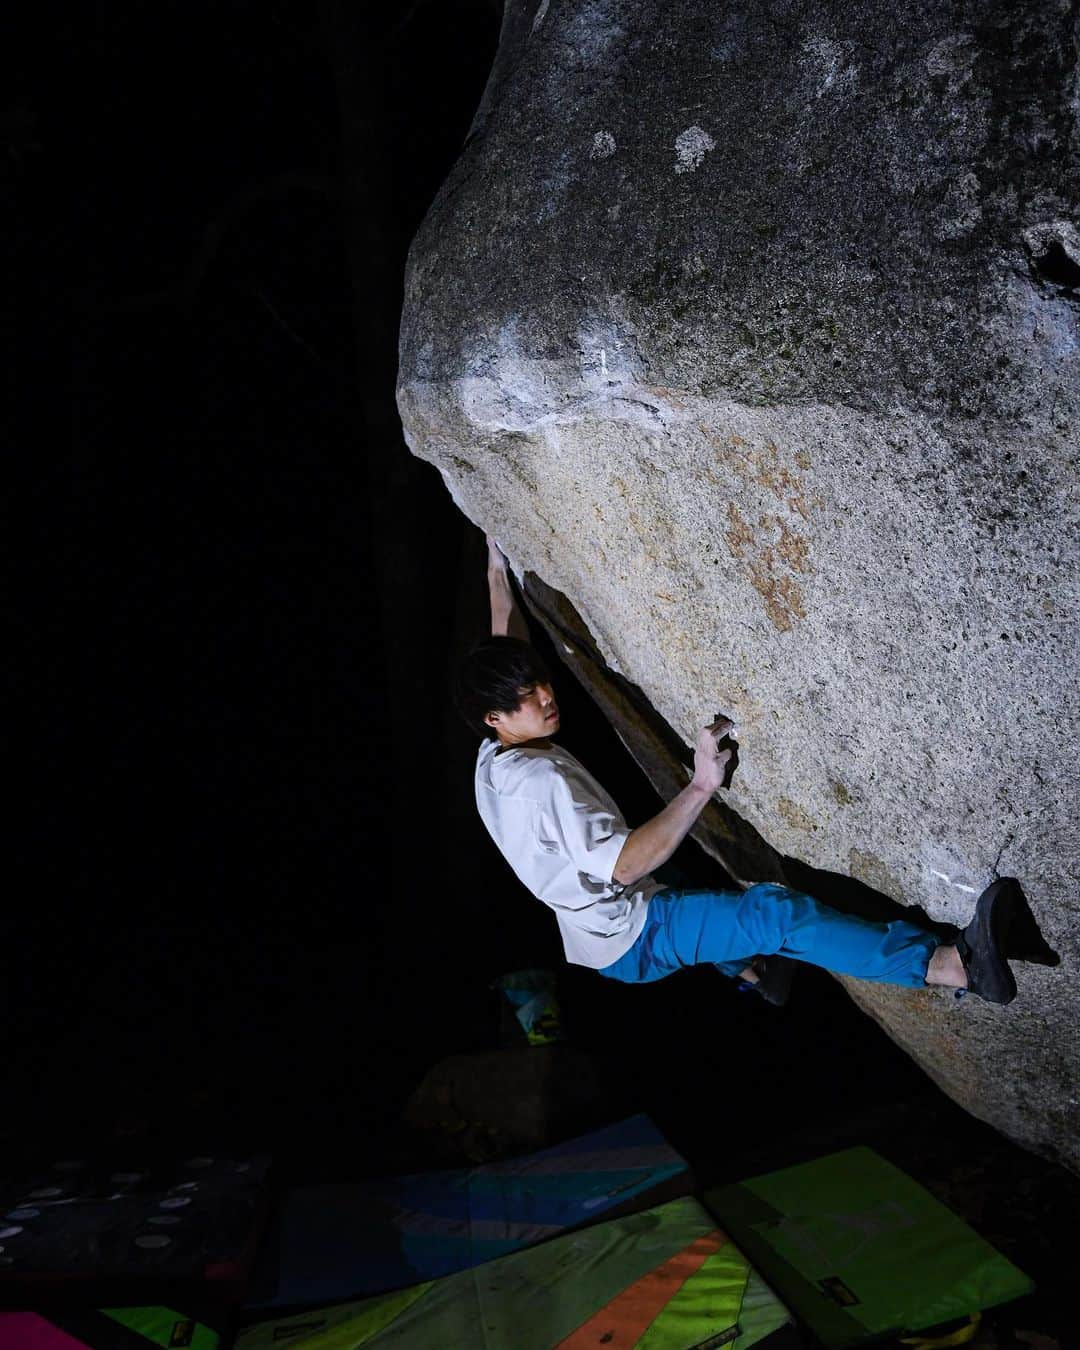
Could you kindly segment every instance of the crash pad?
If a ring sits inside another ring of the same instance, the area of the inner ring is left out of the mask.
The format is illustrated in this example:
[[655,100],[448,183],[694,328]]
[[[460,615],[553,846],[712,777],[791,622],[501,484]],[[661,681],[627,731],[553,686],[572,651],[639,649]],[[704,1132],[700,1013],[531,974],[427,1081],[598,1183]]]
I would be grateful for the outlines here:
[[269,1159],[195,1156],[186,1159],[66,1160],[0,1176],[0,1306],[25,1308],[77,1297],[84,1306],[126,1303],[153,1305],[163,1300],[164,1289],[211,1287],[220,1301],[240,1301],[265,1221]]
[[1034,1283],[917,1182],[869,1148],[856,1147],[705,1193],[705,1203],[798,1316],[829,1350],[862,1345],[887,1335],[918,1331],[973,1314],[1029,1293]]
[[238,1339],[237,1350],[273,1350],[283,1344],[308,1350],[352,1350],[394,1346],[396,1350],[430,1350],[434,1346],[484,1347],[488,1350],[591,1350],[686,1350],[690,1346],[779,1349],[798,1345],[789,1313],[739,1249],[696,1199],[684,1198],[639,1213],[605,1221],[497,1259],[485,1265],[368,1300],[309,1311],[251,1326]]
[[694,1184],[686,1164],[647,1116],[641,1114],[546,1149],[506,1161],[469,1168],[408,1175],[356,1183],[297,1188],[286,1192],[271,1224],[253,1275],[248,1307],[288,1307],[382,1292],[466,1269],[596,1219],[634,1200],[636,1209],[689,1192]]

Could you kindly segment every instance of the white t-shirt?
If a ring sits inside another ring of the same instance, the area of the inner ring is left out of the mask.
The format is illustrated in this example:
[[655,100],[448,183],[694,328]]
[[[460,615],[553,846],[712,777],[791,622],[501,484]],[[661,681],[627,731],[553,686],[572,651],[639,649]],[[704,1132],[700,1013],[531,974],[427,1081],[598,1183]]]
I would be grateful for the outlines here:
[[612,880],[613,869],[630,832],[614,802],[574,756],[562,748],[502,748],[497,741],[485,740],[479,749],[475,780],[477,804],[487,830],[522,883],[556,913],[567,961],[600,970],[616,961],[633,945],[644,925],[649,899],[661,886],[648,875],[625,887]]

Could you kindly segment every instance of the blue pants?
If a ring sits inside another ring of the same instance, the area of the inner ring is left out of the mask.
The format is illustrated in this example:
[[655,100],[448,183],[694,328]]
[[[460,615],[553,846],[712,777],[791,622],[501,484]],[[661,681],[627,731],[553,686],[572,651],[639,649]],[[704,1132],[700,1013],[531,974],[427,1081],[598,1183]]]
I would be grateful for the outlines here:
[[940,942],[935,936],[906,922],[876,923],[834,910],[810,896],[776,884],[761,883],[744,892],[660,890],[650,900],[644,928],[634,944],[619,960],[599,972],[604,976],[631,983],[654,981],[690,965],[711,964],[727,975],[737,976],[755,956],[777,954],[866,980],[923,988],[930,958]]

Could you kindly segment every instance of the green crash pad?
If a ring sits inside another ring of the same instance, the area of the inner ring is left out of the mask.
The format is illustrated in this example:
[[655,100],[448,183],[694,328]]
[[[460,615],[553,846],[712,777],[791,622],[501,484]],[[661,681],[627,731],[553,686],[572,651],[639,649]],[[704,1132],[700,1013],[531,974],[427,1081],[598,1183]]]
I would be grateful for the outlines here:
[[568,1234],[471,1269],[384,1296],[280,1318],[248,1328],[238,1339],[237,1350],[276,1350],[283,1346],[315,1350],[354,1350],[394,1346],[396,1350],[430,1350],[434,1347],[476,1347],[480,1350],[583,1350],[610,1345],[615,1350],[685,1350],[689,1347],[774,1350],[797,1344],[790,1315],[743,1255],[696,1200],[688,1198]]
[[1033,1282],[920,1185],[867,1147],[858,1147],[705,1193],[706,1204],[793,1311],[830,1350],[862,1345],[883,1335],[923,1330],[1023,1296],[1034,1288]]

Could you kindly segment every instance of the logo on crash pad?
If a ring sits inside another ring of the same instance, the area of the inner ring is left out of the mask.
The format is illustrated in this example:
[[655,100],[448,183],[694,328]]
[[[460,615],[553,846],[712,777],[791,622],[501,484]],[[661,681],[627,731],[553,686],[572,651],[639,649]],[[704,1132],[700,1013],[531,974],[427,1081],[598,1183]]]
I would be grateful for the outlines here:
[[276,1342],[291,1339],[323,1328],[326,1324],[326,1318],[321,1318],[316,1320],[294,1323],[289,1326],[275,1328],[272,1339]]
[[831,1298],[842,1307],[849,1307],[860,1303],[859,1299],[839,1277],[828,1277],[818,1280],[819,1286],[824,1294]]

